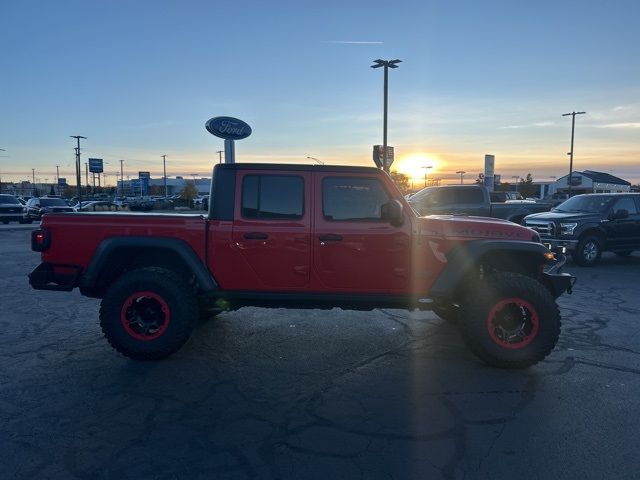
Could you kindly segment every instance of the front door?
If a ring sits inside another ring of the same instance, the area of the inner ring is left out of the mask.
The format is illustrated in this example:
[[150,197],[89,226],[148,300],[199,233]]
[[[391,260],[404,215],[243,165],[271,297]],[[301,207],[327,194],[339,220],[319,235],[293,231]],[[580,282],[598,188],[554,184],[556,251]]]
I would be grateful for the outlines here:
[[[634,250],[640,248],[640,214],[633,197],[622,197],[615,201],[611,210],[611,218],[608,222],[604,223],[605,227],[608,231],[608,248],[614,250]],[[628,218],[623,218],[613,219],[613,215],[619,210],[627,210],[628,214]]]
[[394,294],[406,292],[410,285],[410,247],[411,229],[409,220],[399,226],[393,226],[388,221],[381,218],[381,207],[392,198],[380,179],[364,174],[336,174],[322,175],[315,173],[314,178],[314,212],[315,225],[312,236],[314,270],[324,289],[337,292],[369,293],[373,292]]

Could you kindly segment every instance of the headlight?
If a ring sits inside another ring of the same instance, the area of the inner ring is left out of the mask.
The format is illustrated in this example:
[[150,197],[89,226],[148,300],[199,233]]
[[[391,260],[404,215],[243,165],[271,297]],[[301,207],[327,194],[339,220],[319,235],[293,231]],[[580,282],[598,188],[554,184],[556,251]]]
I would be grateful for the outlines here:
[[577,225],[577,223],[560,223],[560,231],[561,235],[573,235],[575,229]]

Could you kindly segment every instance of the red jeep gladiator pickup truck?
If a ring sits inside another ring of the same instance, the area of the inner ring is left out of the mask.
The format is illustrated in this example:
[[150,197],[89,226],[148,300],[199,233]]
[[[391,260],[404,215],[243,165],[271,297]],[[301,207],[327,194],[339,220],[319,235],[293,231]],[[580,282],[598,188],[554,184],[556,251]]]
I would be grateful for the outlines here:
[[233,310],[247,305],[268,307],[373,309],[378,308],[415,308],[429,310],[459,324],[465,342],[476,355],[490,365],[508,368],[525,368],[545,358],[553,350],[560,332],[560,314],[554,299],[571,289],[574,278],[549,266],[557,261],[533,230],[502,220],[457,216],[417,216],[387,174],[375,168],[311,165],[223,164],[214,168],[208,215],[100,213],[47,214],[32,235],[32,249],[41,252],[42,262],[29,276],[33,289],[72,291],[77,286],[83,295],[101,299],[100,325],[108,341],[119,353],[135,359],[158,359],[172,354],[188,340],[204,305]]

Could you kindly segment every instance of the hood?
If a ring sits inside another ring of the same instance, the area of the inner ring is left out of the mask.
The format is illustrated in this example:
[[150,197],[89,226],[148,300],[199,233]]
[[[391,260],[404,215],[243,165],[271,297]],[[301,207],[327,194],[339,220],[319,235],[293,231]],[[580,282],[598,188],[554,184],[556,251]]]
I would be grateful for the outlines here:
[[453,239],[492,239],[526,241],[533,241],[538,242],[538,234],[532,230],[509,221],[500,219],[484,217],[445,215],[431,215],[417,218],[421,235],[441,236]]
[[544,221],[548,222],[552,221],[554,222],[579,220],[583,221],[591,219],[598,221],[602,218],[602,214],[595,213],[575,212],[544,212],[540,213],[532,214],[525,217],[525,221]]

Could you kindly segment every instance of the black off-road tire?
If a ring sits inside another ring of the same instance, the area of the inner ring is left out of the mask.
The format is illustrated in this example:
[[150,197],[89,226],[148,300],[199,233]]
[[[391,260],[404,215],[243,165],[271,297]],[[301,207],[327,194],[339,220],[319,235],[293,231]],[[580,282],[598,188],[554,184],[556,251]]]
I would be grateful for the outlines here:
[[[114,349],[123,355],[136,360],[155,360],[169,356],[183,346],[189,338],[198,319],[198,305],[192,289],[182,277],[171,270],[155,267],[148,267],[130,271],[118,279],[108,290],[102,301],[100,309],[100,325],[105,336]],[[151,322],[155,322],[153,328],[147,328]]]
[[575,250],[572,254],[572,258],[576,264],[585,267],[593,267],[599,263],[603,249],[603,244],[602,239],[595,235],[587,235],[580,240]]
[[[487,364],[495,367],[511,369],[522,369],[533,365],[544,359],[554,348],[559,337],[561,324],[560,313],[553,297],[545,287],[534,279],[515,273],[497,273],[485,278],[484,282],[468,294],[462,307],[459,323],[463,339],[472,352]],[[518,328],[508,329],[509,335],[504,335],[505,331],[502,327],[508,324],[522,325]],[[519,336],[514,332],[518,332],[525,336]]]

